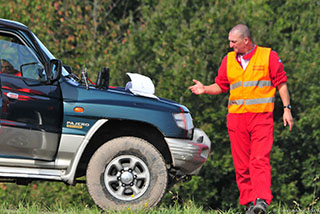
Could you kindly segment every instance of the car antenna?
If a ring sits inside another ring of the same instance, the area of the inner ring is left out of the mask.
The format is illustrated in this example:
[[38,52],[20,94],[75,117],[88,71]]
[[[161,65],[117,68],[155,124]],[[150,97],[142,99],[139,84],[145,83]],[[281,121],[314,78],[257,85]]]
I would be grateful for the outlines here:
[[85,66],[84,70],[81,71],[81,81],[85,83],[86,89],[89,90],[88,76],[87,69]]

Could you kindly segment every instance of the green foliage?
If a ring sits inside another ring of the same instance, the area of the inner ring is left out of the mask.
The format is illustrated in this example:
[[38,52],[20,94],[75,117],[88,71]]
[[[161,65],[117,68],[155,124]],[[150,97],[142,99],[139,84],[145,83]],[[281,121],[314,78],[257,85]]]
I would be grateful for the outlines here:
[[[174,187],[171,194],[167,195],[165,200],[168,204],[172,195],[179,196],[179,201],[188,201],[191,197],[196,204],[206,207],[225,209],[238,206],[238,194],[228,136],[226,128],[227,101],[228,95],[211,96],[207,95],[195,96],[187,89],[195,78],[206,84],[213,83],[221,61],[228,51],[228,32],[236,23],[245,23],[251,28],[253,39],[258,45],[272,47],[282,59],[287,74],[295,125],[292,133],[282,126],[282,102],[277,98],[275,113],[274,145],[271,157],[272,173],[272,189],[275,201],[279,201],[299,210],[310,209],[319,204],[320,146],[320,60],[318,56],[320,32],[320,1],[300,0],[249,0],[245,1],[223,0],[184,0],[180,1],[162,0],[128,0],[116,1],[80,0],[54,1],[45,4],[39,0],[15,0],[7,2],[0,2],[2,18],[12,19],[28,25],[55,55],[73,68],[76,74],[87,65],[90,75],[94,80],[97,71],[104,66],[111,67],[111,84],[123,86],[127,80],[126,72],[134,72],[146,75],[152,78],[156,87],[156,94],[182,103],[190,109],[196,126],[205,130],[212,142],[212,150],[210,158],[198,176],[188,183]],[[66,204],[69,200],[66,194],[60,194],[56,184],[46,184],[48,188],[39,189],[39,198],[43,193],[47,199],[65,198]],[[19,197],[21,190],[14,189],[5,197]],[[73,195],[80,195],[77,189],[72,188],[60,190]],[[92,206],[92,202],[86,197],[74,200]],[[4,190],[0,190],[0,197],[4,198]],[[24,193],[26,199],[30,193]]]

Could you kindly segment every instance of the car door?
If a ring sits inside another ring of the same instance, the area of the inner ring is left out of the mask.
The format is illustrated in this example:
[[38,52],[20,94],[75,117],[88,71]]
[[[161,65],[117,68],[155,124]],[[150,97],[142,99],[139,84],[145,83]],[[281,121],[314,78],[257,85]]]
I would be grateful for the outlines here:
[[41,61],[34,49],[30,48],[20,35],[11,31],[0,30],[0,62],[1,66],[0,79],[1,89],[0,93],[1,109],[0,118],[1,116],[0,131],[0,157],[13,158],[20,158],[42,160],[54,160],[57,151],[59,139],[61,134],[62,112],[62,104],[59,85],[57,81],[53,84],[48,84],[46,80],[47,76],[44,70],[44,62]]

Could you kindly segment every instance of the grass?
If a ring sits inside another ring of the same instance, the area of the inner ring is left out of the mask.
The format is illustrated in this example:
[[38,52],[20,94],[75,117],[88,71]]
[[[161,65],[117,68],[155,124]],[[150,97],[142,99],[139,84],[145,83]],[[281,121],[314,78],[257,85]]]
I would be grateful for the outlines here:
[[[78,213],[85,214],[130,214],[134,213],[141,214],[237,214],[244,213],[244,209],[238,208],[231,208],[223,210],[217,209],[211,209],[197,205],[193,200],[181,201],[182,205],[177,202],[173,203],[177,200],[169,197],[167,201],[164,200],[160,206],[155,208],[135,211],[114,212],[110,211],[103,211],[96,206],[90,197],[84,184],[80,184],[75,187],[70,187],[62,183],[44,182],[34,182],[27,186],[21,186],[14,184],[4,184],[0,183],[0,214],[4,213],[15,214],[80,214]],[[315,191],[312,202],[306,208],[302,208],[297,202],[289,206],[276,201],[274,201],[268,209],[268,214],[313,214],[320,213],[320,202]]]
[[[64,207],[59,204],[54,204],[49,207],[44,207],[38,203],[35,203],[31,205],[20,203],[16,206],[6,202],[2,202],[0,205],[0,213],[19,214],[48,214],[52,213],[57,214],[96,214],[134,214],[198,214],[237,214],[244,213],[244,211],[234,209],[224,210],[206,210],[202,207],[196,206],[194,202],[190,201],[183,205],[176,205],[168,207],[166,205],[162,205],[159,207],[146,210],[130,211],[131,210],[119,212],[111,211],[104,211],[104,212],[97,207],[84,207],[80,204],[77,206],[73,205],[66,207]],[[279,203],[273,205],[269,207],[268,212],[270,214],[303,214],[307,213],[311,214],[320,213],[320,207],[312,209],[306,210],[298,209],[300,208],[292,209],[288,208],[286,205],[282,205]]]
[[18,207],[10,207],[10,205],[3,202],[0,206],[1,213],[20,214],[24,213],[31,214],[50,214],[48,213],[63,214],[100,214],[104,213],[117,214],[129,214],[133,213],[142,214],[183,214],[209,214],[236,213],[231,211],[225,212],[217,210],[217,211],[211,210],[213,211],[204,211],[202,207],[197,207],[192,203],[189,204],[182,207],[180,206],[169,207],[163,206],[146,210],[130,211],[131,210],[125,211],[103,211],[96,207],[92,208],[80,207],[73,206],[69,207],[62,207],[59,205],[54,205],[49,208],[43,207],[37,204],[29,205],[25,205],[21,203]]

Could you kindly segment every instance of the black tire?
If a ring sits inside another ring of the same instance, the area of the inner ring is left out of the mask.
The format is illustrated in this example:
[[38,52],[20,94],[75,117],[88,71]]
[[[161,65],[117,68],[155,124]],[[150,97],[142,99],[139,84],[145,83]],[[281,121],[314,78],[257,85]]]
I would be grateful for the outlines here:
[[165,163],[163,157],[156,148],[145,140],[135,137],[121,137],[109,141],[102,145],[94,154],[89,162],[86,175],[87,181],[87,186],[89,193],[97,205],[103,209],[118,210],[135,210],[147,207],[152,207],[158,204],[162,198],[166,190],[167,186],[168,175]]

